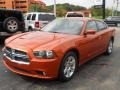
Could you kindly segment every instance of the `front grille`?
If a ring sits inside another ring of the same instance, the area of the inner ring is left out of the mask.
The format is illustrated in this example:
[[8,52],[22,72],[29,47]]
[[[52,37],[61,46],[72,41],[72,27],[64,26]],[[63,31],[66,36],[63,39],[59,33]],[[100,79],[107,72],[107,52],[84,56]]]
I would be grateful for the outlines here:
[[14,61],[17,62],[29,63],[29,57],[26,52],[25,52],[18,50],[7,47],[5,47],[4,51],[4,55]]

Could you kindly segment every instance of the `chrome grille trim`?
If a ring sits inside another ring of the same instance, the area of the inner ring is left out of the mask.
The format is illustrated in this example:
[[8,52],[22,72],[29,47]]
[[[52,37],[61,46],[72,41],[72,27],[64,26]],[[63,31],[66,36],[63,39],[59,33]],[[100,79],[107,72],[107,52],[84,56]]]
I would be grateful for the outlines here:
[[[30,64],[29,59],[29,57],[26,52],[25,52],[18,50],[7,47],[5,47],[3,51],[3,55],[12,62],[14,62],[20,64],[28,64],[26,65]],[[16,52],[17,52],[17,53],[16,54]],[[19,52],[19,53],[18,54],[18,52]]]

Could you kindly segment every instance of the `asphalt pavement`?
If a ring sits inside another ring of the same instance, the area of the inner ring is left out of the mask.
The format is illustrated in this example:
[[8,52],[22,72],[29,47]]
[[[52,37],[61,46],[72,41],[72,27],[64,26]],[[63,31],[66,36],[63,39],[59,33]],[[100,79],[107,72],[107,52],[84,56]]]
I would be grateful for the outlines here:
[[[63,83],[56,80],[51,81],[49,80],[45,80],[28,77],[24,76],[18,75],[10,71],[3,65],[1,51],[0,52],[0,90],[120,90],[120,30],[119,27],[116,33],[116,36],[115,41],[113,54],[109,56],[101,55],[95,58],[89,62],[81,66],[76,74],[72,80],[68,82]],[[0,45],[0,50],[2,49],[4,45]]]

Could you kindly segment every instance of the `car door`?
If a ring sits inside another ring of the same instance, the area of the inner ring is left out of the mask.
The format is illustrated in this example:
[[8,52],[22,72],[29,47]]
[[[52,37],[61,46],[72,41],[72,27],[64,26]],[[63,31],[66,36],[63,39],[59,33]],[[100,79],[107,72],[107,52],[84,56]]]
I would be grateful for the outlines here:
[[94,56],[100,51],[99,45],[100,43],[101,36],[99,34],[97,25],[95,21],[90,21],[87,23],[86,30],[86,31],[91,30],[96,30],[96,33],[94,34],[88,34],[86,38],[86,39],[90,40],[88,41],[91,45],[91,47],[88,52],[89,56],[89,57]]
[[32,14],[29,24],[32,28],[33,29],[37,28],[35,27],[35,23],[38,22],[37,18],[37,14],[35,13],[36,14]]
[[80,42],[79,47],[81,49],[79,49],[81,53],[80,52],[81,56],[81,60],[80,63],[82,64],[86,62],[92,58],[93,57],[97,55],[99,50],[99,44],[100,42],[99,37],[97,32],[98,30],[97,26],[95,21],[88,21],[87,25],[86,26],[86,30],[84,31],[92,30],[96,30],[96,33],[95,34],[91,34],[83,35],[82,42],[80,39],[79,44]]
[[28,29],[31,18],[32,14],[27,14],[25,20],[25,28]]
[[98,28],[98,32],[100,39],[99,38],[100,42],[99,44],[100,52],[101,52],[105,50],[109,42],[109,32],[108,34],[109,30],[108,31],[109,28],[108,27],[104,22],[100,21],[96,21],[97,26]]

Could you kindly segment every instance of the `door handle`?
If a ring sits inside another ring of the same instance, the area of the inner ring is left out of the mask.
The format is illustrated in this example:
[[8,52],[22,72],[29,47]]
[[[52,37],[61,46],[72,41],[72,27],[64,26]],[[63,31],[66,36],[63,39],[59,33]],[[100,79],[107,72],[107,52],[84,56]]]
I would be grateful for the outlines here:
[[103,36],[98,36],[99,41],[102,37]]
[[99,39],[99,41],[102,37],[103,36],[99,36],[94,39]]

